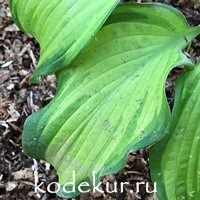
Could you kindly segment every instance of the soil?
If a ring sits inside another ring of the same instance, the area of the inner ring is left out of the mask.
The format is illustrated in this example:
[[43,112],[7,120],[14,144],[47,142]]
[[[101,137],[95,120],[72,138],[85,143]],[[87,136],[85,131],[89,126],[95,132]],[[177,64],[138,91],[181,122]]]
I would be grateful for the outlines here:
[[[12,19],[7,0],[0,0],[0,199],[5,200],[40,200],[57,200],[61,199],[54,194],[46,193],[34,193],[34,181],[38,179],[41,182],[45,182],[43,188],[46,188],[49,183],[58,181],[57,174],[51,165],[41,160],[33,159],[24,155],[21,145],[21,141],[23,126],[24,122],[28,116],[46,105],[54,96],[56,89],[56,80],[53,75],[41,78],[40,84],[30,84],[29,79],[34,70],[39,57],[39,46],[32,36],[23,33],[16,27]],[[130,189],[135,189],[135,184],[142,181],[150,183],[150,191],[153,190],[153,184],[150,179],[148,156],[148,147],[139,151],[132,153],[128,156],[127,165],[118,174],[112,175],[107,175],[102,178],[103,184],[103,189],[105,192],[105,183],[110,181],[110,187],[113,188],[113,182],[131,182],[125,189],[123,193],[120,192],[111,194],[106,193],[104,194],[90,192],[74,199],[78,200],[86,200],[91,199],[100,200],[135,200],[139,199],[146,200],[157,200],[156,195],[147,193],[144,186],[139,193],[130,193]],[[190,25],[198,25],[200,22],[200,4],[193,0],[159,0],[153,2],[162,2],[173,6],[182,11],[186,17]],[[179,74],[183,71],[183,67],[179,66],[169,74],[166,84],[166,92],[170,106],[173,107],[175,81]],[[186,55],[195,62],[200,58],[200,36],[193,41],[193,43],[186,50]],[[137,0],[137,2],[152,2],[150,1],[145,1]]]

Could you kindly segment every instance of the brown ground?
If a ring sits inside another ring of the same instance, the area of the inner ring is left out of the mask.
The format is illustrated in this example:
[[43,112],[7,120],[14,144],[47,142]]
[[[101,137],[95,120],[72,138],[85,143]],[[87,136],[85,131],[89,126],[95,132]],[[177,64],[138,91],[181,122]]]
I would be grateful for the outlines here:
[[[21,137],[24,121],[29,115],[47,104],[52,99],[56,89],[55,76],[49,76],[42,79],[40,84],[30,84],[28,80],[34,69],[39,56],[39,46],[35,40],[30,36],[23,33],[18,30],[12,21],[10,12],[8,6],[7,0],[0,0],[0,90],[0,178],[0,199],[5,200],[9,200],[13,199],[20,200],[36,200],[40,199],[45,200],[56,200],[61,199],[52,194],[44,194],[34,193],[34,180],[38,177],[40,182],[45,182],[45,188],[49,183],[57,181],[57,175],[51,166],[43,161],[39,160],[35,160],[24,155],[21,145]],[[145,191],[144,187],[139,194],[132,194],[128,191],[135,188],[135,183],[140,181],[151,182],[149,173],[148,156],[148,148],[129,155],[126,167],[116,175],[108,175],[103,178],[103,182],[108,181],[112,183],[113,181],[122,182],[130,181],[130,186],[125,187],[125,192],[110,195],[108,194],[103,195],[95,193],[96,194],[89,193],[76,198],[82,200],[94,199],[105,200],[134,200],[138,199],[147,200],[157,199],[153,194],[149,195]],[[157,2],[162,2],[173,5],[183,12],[191,25],[196,25],[200,24],[200,4],[191,0],[158,0]],[[180,67],[171,72],[166,84],[166,89],[169,103],[172,107],[173,101],[173,91],[175,79],[182,70]],[[198,61],[200,54],[200,37],[193,42],[191,47],[187,49],[187,53],[193,61]],[[137,2],[146,2],[140,1]]]

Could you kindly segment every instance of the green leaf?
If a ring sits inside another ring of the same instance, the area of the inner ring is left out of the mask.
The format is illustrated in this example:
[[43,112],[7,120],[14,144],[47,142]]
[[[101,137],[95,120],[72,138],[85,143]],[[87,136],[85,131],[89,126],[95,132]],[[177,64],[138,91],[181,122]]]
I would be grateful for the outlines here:
[[102,25],[113,9],[120,0],[100,0],[96,1],[92,0],[42,0],[10,0],[9,3],[15,23],[24,31],[33,35],[39,43],[41,48],[41,52],[39,62],[36,70],[33,76],[45,75],[59,70],[64,67],[69,66],[88,42],[95,34]]
[[151,150],[150,157],[151,171],[153,180],[157,182],[159,199],[164,200],[178,199],[198,200],[200,196],[200,97],[200,64],[191,72],[186,72],[178,79],[176,87],[175,105],[173,110],[172,121],[170,127],[169,132],[159,143],[155,144]]
[[[44,159],[51,163],[58,172],[60,185],[63,185],[67,182],[71,181],[72,171],[76,171],[76,188],[83,181],[93,182],[92,171],[96,172],[96,181],[100,180],[101,176],[108,173],[116,173],[125,165],[128,153],[149,145],[163,137],[170,121],[170,111],[166,99],[164,89],[165,81],[169,72],[174,66],[185,63],[192,65],[181,50],[200,32],[200,28],[190,28],[180,12],[168,6],[157,4],[122,4],[117,7],[107,21],[105,25],[70,67],[57,73],[58,89],[56,96],[46,107],[29,117],[25,124],[23,136],[23,146],[25,153],[31,156]],[[65,193],[60,191],[59,195],[71,197],[79,194]]]

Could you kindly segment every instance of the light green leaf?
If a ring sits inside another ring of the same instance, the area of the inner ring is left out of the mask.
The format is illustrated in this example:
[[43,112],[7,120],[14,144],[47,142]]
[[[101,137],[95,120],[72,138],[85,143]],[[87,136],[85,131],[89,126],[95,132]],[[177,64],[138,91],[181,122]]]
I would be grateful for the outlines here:
[[[23,146],[25,153],[31,156],[44,159],[51,163],[58,172],[60,185],[64,185],[67,182],[71,181],[72,171],[76,171],[76,188],[83,181],[93,182],[92,171],[95,170],[97,182],[103,174],[118,172],[126,163],[127,155],[130,151],[135,151],[160,139],[166,130],[170,119],[170,111],[166,99],[164,89],[165,81],[169,71],[175,66],[181,64],[192,64],[181,51],[200,31],[200,28],[190,28],[180,12],[170,7],[159,4],[134,4],[122,4],[116,8],[103,27],[70,68],[57,72],[58,90],[52,102],[43,109],[29,117],[25,124],[23,139]],[[69,194],[59,192],[64,196],[73,196],[79,193]]]
[[69,0],[10,0],[9,2],[13,17],[18,26],[24,31],[33,35],[40,44],[41,50],[39,62],[36,70],[33,76],[45,75],[57,71],[64,67],[69,66],[88,42],[95,34],[102,25],[113,9],[119,1],[119,0]]
[[155,144],[151,150],[150,157],[151,171],[153,180],[157,181],[158,189],[158,196],[160,200],[168,200],[175,199],[180,200],[185,199],[190,200],[198,200],[200,197],[200,94],[200,63],[193,71],[184,73],[178,80],[176,88],[175,105],[173,110],[172,121],[168,134],[159,143]]

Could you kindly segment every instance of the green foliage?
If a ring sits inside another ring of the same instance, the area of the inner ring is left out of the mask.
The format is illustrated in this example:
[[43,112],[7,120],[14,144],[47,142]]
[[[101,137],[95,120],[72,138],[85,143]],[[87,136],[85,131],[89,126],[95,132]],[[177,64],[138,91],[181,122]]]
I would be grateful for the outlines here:
[[36,38],[40,45],[41,49],[39,62],[36,70],[33,76],[47,75],[48,74],[57,71],[70,65],[75,58],[81,51],[102,25],[113,9],[120,0],[102,0],[98,1],[90,0],[50,0],[10,0],[9,3],[12,13],[12,15],[17,25],[24,31],[31,34]]
[[200,196],[200,100],[199,96],[200,92],[200,63],[193,71],[184,73],[178,80],[176,87],[175,105],[173,110],[172,119],[169,132],[159,143],[155,144],[151,151],[150,155],[151,171],[153,179],[158,183],[158,198],[164,200],[177,199],[198,200]]
[[[40,1],[11,0],[10,5],[15,21],[22,30],[32,34],[39,41],[41,48],[41,57],[34,76],[56,72],[58,87],[55,97],[48,105],[28,118],[25,123],[23,137],[23,148],[26,154],[36,158],[44,159],[53,165],[58,172],[60,185],[71,181],[72,171],[76,170],[76,187],[83,181],[92,182],[92,171],[96,170],[98,182],[103,174],[118,172],[125,164],[127,155],[130,151],[134,151],[159,141],[164,135],[169,126],[171,115],[165,96],[164,87],[167,75],[172,68],[178,65],[185,64],[191,68],[194,66],[182,52],[189,42],[200,33],[200,27],[189,27],[183,15],[174,8],[161,4],[154,3],[148,4],[124,3],[117,6],[96,35],[95,34],[116,4],[117,0],[103,1],[90,1],[80,0],[75,3],[71,1],[50,1],[46,0]],[[75,196],[80,193],[65,193],[60,191],[59,195],[69,197]]]

